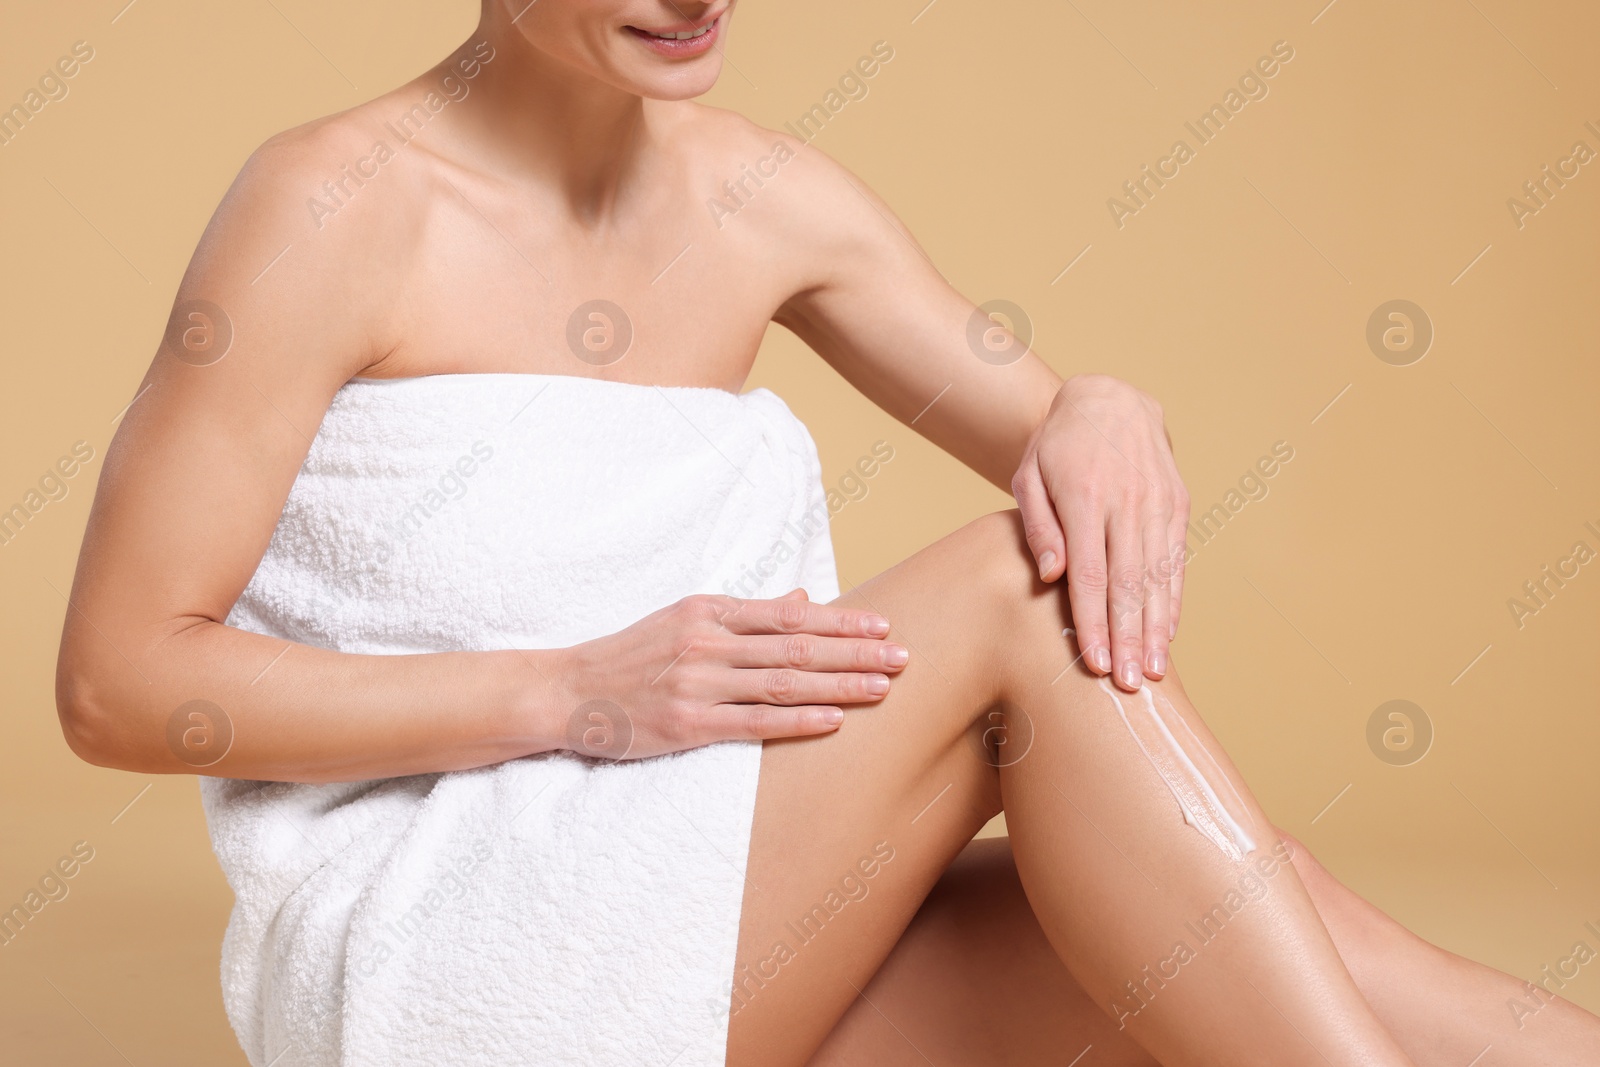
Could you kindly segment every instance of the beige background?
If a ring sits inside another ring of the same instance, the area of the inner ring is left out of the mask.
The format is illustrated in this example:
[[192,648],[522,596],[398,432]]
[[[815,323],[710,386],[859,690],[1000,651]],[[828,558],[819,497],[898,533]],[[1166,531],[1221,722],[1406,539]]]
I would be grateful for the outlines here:
[[[1191,693],[1274,817],[1362,892],[1425,936],[1526,977],[1566,956],[1600,913],[1600,716],[1600,563],[1590,563],[1518,629],[1506,601],[1581,539],[1600,551],[1595,400],[1600,163],[1590,163],[1519,230],[1505,202],[1581,139],[1600,151],[1600,91],[1592,56],[1600,15],[1590,3],[1489,0],[1234,2],[1202,12],[1152,3],[827,0],[781,5],[746,0],[728,43],[729,67],[712,100],[773,126],[800,116],[878,39],[896,55],[816,140],[893,204],[952,282],[975,300],[1009,299],[1028,311],[1039,348],[1061,372],[1112,371],[1162,398],[1197,510],[1210,507],[1280,439],[1296,454],[1195,558],[1177,652]],[[8,507],[81,438],[98,457],[0,553],[6,728],[0,751],[0,903],[9,908],[80,839],[95,856],[0,956],[0,1035],[21,1062],[213,1064],[242,1062],[219,1005],[216,953],[231,898],[208,850],[194,779],[143,777],[82,766],[65,749],[53,714],[52,666],[75,555],[106,441],[159,339],[179,275],[211,211],[247,154],[269,134],[382,92],[431,64],[472,31],[478,2],[101,0],[6,5],[0,103],[9,106],[80,39],[97,55],[0,155],[6,242],[0,298],[8,367],[0,432],[0,506]],[[834,523],[843,576],[857,582],[1007,498],[871,407],[787,333],[773,328],[751,383],[774,387],[814,429],[830,482],[882,437],[898,454]],[[1296,52],[1256,99],[1119,230],[1105,202],[1169,145],[1279,39]],[[1397,297],[1422,306],[1437,332],[1425,359],[1404,368],[1379,361],[1364,339],[1369,314]],[[1402,768],[1378,760],[1365,740],[1368,716],[1396,697],[1419,704],[1437,733],[1426,759]],[[1564,991],[1600,1010],[1600,966],[1591,966]]]

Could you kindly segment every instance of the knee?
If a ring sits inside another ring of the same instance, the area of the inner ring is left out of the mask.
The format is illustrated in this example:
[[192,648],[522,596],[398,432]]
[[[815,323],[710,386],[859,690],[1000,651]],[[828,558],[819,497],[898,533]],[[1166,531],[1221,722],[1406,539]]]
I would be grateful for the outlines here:
[[1011,645],[1018,637],[1033,632],[1058,637],[1063,627],[1070,625],[1064,582],[1048,584],[1039,579],[1036,561],[1028,544],[1019,510],[1010,509],[985,515],[973,521],[955,535],[962,553],[952,572],[967,586],[975,613],[974,630],[981,623],[985,632]]
[[1271,829],[1286,848],[1296,873],[1309,892],[1315,897],[1322,896],[1342,887],[1301,841],[1282,829],[1274,825]]
[[1281,829],[1272,827],[1289,852],[1294,870],[1310,897],[1319,915],[1340,944],[1341,952],[1351,945],[1368,949],[1396,936],[1414,937],[1387,915],[1341,882],[1300,841]]
[[1290,858],[1303,880],[1308,876],[1317,877],[1327,874],[1324,870],[1300,841],[1285,830],[1273,824],[1271,831],[1282,843],[1288,853]]
[[1027,543],[1020,512],[1014,508],[987,514],[971,522],[955,535],[963,550],[962,573],[1003,604],[1014,604],[1020,599],[1036,595],[1046,587],[1037,577],[1037,566]]

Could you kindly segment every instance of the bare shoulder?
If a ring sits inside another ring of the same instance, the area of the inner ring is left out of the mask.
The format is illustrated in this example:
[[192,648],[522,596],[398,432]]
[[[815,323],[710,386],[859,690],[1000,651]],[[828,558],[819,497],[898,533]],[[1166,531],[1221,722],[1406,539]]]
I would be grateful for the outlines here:
[[737,113],[695,104],[689,118],[697,135],[689,139],[694,146],[695,179],[708,200],[707,211],[720,218],[719,210],[736,213],[761,201],[771,201],[768,216],[794,216],[797,223],[810,224],[830,216],[860,182],[846,168],[793,132],[766,128]]
[[792,129],[767,129],[736,113],[696,104],[691,118],[698,135],[688,139],[697,147],[690,177],[709,223],[721,233],[743,238],[767,250],[781,249],[785,257],[804,273],[807,284],[824,284],[843,261],[881,260],[885,264],[898,260],[907,250],[908,234],[884,201],[859,177]]
[[382,355],[392,341],[383,335],[386,302],[418,239],[419,223],[412,206],[420,199],[418,175],[393,164],[396,152],[369,103],[270,136],[251,153],[221,200],[198,243],[177,294],[177,307],[200,299],[220,306],[232,318],[271,328],[289,340],[296,327],[317,330],[326,343],[299,346],[305,356],[335,360],[338,370],[352,375]]

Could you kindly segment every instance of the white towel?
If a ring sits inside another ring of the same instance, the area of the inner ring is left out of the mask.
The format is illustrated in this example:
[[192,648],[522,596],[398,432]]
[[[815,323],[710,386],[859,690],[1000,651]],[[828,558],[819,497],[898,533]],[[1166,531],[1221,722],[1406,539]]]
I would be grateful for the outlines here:
[[[729,997],[760,757],[759,742],[725,742],[669,756],[613,764],[554,752],[469,771],[329,785],[201,779],[213,845],[237,899],[223,944],[223,1001],[246,1054],[256,1067],[551,1064],[686,1067],[724,1063]],[[696,591],[772,597],[800,585],[819,603],[839,594],[817,456],[810,434],[775,394],[681,387],[661,388],[562,376],[471,374],[350,382],[336,394],[290,494],[266,555],[227,619],[232,626],[354,653],[563,647],[618,630]]]

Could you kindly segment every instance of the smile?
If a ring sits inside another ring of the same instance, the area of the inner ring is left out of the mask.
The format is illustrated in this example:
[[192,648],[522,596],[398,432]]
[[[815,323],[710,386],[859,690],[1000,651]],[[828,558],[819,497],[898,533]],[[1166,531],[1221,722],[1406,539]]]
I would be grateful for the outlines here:
[[658,33],[651,31],[641,31],[652,37],[663,40],[687,40],[697,38],[711,31],[715,24],[715,19],[698,29],[673,33]]
[[719,38],[724,13],[720,12],[702,24],[667,30],[649,30],[631,26],[626,27],[636,38],[658,54],[673,58],[687,58],[700,55],[711,50]]

